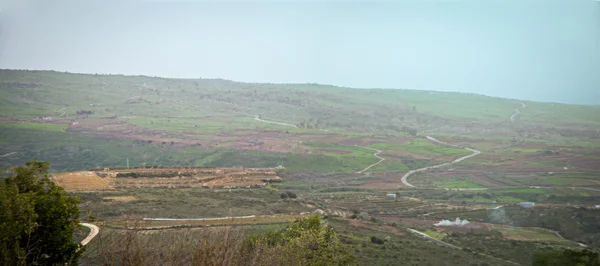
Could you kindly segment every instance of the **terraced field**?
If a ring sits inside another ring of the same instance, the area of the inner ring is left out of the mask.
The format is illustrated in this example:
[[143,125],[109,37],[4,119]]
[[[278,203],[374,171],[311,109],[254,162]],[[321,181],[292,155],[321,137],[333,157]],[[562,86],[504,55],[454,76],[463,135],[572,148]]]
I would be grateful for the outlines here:
[[166,187],[170,188],[185,187],[224,188],[247,187],[263,187],[269,183],[282,182],[276,173],[276,169],[270,168],[266,169],[252,168],[177,168],[147,169],[96,169],[96,171],[75,172],[54,174],[54,178],[58,184],[64,187],[68,191],[92,191],[111,190],[115,188],[125,188],[129,187],[142,188],[153,188]]

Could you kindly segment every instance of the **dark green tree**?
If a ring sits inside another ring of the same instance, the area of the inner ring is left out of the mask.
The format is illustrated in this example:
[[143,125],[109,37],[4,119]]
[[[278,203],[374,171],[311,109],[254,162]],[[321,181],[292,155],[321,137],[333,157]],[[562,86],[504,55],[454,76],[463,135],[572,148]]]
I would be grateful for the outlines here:
[[567,250],[559,251],[541,252],[535,253],[532,259],[532,265],[535,266],[600,266],[600,258],[598,253],[593,251],[587,250],[577,250],[565,249]]
[[0,265],[55,265],[76,264],[84,249],[80,244],[73,242],[74,229],[79,223],[79,211],[77,204],[81,201],[77,198],[67,196],[65,191],[50,180],[48,174],[49,166],[48,162],[29,161],[24,166],[14,167],[9,175],[0,179]]

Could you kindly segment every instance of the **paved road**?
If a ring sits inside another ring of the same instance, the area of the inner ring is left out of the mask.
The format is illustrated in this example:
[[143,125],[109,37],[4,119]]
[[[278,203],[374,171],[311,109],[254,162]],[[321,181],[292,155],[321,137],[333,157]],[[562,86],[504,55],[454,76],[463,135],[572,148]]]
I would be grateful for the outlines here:
[[89,234],[86,238],[81,241],[81,244],[85,246],[86,245],[99,233],[100,229],[95,225],[88,223],[80,223],[80,225],[90,228],[91,230]]
[[451,162],[446,163],[438,165],[430,166],[418,169],[412,170],[408,172],[402,177],[401,182],[405,185],[410,187],[414,187],[414,185],[410,184],[406,179],[415,173],[446,166],[456,163],[460,162],[467,159],[478,155],[481,154],[481,151],[469,148],[465,148],[454,144],[450,144],[445,142],[440,141],[432,137],[428,136],[425,137],[431,141],[444,145],[450,146],[458,148],[462,148],[472,152],[472,154],[465,156],[459,158]]
[[385,160],[385,158],[379,156],[380,152],[381,154],[381,150],[379,150],[367,147],[356,145],[354,146],[359,147],[375,151],[375,152],[373,155],[379,159],[380,159],[379,161],[375,163],[368,166],[362,170],[357,172],[358,173],[362,173],[369,169],[370,168],[380,163]]

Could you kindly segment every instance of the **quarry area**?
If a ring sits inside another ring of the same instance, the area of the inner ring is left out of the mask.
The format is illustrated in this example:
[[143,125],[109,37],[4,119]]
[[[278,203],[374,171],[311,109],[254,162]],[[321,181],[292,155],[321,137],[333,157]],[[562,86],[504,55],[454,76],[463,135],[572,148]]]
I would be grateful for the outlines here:
[[277,175],[275,168],[249,168],[233,167],[231,168],[166,168],[112,169],[107,168],[88,171],[84,171],[60,173],[54,174],[53,178],[58,185],[62,186],[68,191],[102,191],[111,190],[117,188],[125,188],[129,187],[138,188],[157,188],[161,187],[165,188],[186,187],[215,188],[238,188],[263,187],[270,183],[279,182],[282,180]]

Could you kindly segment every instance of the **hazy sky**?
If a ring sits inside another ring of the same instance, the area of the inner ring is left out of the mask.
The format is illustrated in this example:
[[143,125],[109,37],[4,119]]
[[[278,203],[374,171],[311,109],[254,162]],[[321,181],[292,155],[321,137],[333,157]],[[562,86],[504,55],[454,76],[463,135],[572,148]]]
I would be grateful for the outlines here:
[[250,82],[301,83],[311,82],[363,88],[400,88],[471,92],[489,95],[545,101],[600,104],[600,2],[589,0],[539,1],[517,0],[408,0],[391,2],[307,1],[236,2],[184,0],[122,1],[0,0],[0,68],[23,69],[47,69],[70,72],[140,74],[153,76],[222,78]]

